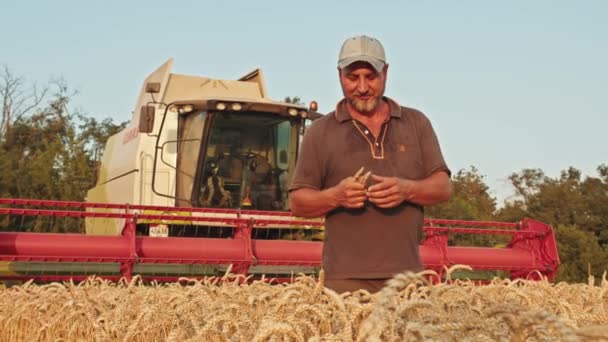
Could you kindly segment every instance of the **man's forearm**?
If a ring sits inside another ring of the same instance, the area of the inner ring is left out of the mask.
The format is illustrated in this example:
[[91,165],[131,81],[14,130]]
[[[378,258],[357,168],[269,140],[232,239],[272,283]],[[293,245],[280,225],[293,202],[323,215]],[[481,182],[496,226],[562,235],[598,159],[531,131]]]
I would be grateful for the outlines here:
[[291,192],[289,198],[291,210],[295,216],[304,217],[322,217],[332,210],[339,206],[339,203],[333,194],[332,189],[318,190],[307,188],[303,188]]
[[424,206],[437,204],[446,201],[450,198],[452,190],[451,182],[446,172],[439,171],[424,179],[420,180],[404,180],[407,182],[412,182],[405,188],[408,188],[406,197],[406,201]]

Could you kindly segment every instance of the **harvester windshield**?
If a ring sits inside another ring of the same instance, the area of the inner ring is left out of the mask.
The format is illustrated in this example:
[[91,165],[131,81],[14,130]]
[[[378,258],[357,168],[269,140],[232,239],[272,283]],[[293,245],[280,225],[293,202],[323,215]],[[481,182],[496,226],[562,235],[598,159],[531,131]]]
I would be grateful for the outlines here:
[[191,198],[190,205],[197,207],[235,208],[266,210],[287,210],[287,189],[289,178],[293,171],[299,131],[303,120],[279,115],[275,113],[223,111],[211,114],[201,112],[184,115],[179,126],[180,143],[178,149],[178,198]]

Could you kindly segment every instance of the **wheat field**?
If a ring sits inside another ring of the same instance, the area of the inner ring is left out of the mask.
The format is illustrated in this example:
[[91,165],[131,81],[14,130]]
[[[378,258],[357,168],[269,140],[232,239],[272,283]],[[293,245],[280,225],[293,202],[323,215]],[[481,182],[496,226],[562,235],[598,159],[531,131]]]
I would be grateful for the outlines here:
[[605,274],[599,285],[591,277],[587,284],[551,283],[547,281],[504,280],[496,279],[486,285],[476,285],[469,281],[451,280],[449,275],[457,266],[449,270],[447,279],[443,283],[433,284],[426,279],[434,272],[425,271],[419,274],[403,273],[393,278],[381,292],[373,295],[363,291],[339,295],[323,286],[323,275],[318,279],[299,275],[291,284],[271,284],[267,281],[244,282],[242,277],[231,275],[201,280],[184,280],[171,284],[144,284],[137,278],[129,283],[123,281],[116,283],[93,278],[79,284],[59,283],[36,285],[31,283],[0,289],[0,341],[407,341],[431,340],[440,341],[608,341],[608,283]]

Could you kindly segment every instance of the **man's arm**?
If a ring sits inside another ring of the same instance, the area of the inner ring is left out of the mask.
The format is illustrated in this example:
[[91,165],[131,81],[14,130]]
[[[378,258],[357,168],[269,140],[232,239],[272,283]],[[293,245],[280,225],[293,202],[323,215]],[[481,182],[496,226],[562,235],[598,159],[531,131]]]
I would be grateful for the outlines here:
[[304,217],[320,217],[324,216],[329,212],[337,207],[337,202],[331,194],[331,189],[321,190],[323,191],[309,188],[301,188],[290,193],[289,198],[291,210],[295,216]]
[[404,201],[424,206],[436,204],[446,201],[450,198],[452,191],[451,181],[448,175],[445,171],[438,171],[423,179],[419,180],[411,180],[394,177],[384,177],[376,175],[372,175],[372,180],[378,182],[367,189],[367,196],[371,202],[382,208],[389,208],[394,207],[400,204]]
[[353,208],[359,208],[363,206],[367,197],[365,193],[364,185],[356,181],[355,177],[349,177],[344,179],[337,185],[331,188],[319,190],[308,188],[302,188],[292,191],[289,196],[290,208],[295,216],[304,217],[321,217],[338,207]]

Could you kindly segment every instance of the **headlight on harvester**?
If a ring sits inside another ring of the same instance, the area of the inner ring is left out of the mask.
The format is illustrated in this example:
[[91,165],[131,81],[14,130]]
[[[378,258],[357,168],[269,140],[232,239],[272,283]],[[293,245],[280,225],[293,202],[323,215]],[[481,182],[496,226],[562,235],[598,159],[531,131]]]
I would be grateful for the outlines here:
[[168,110],[173,113],[176,113],[183,114],[192,112],[194,110],[194,106],[190,104],[186,104],[184,105],[170,105],[170,106]]
[[180,109],[180,113],[189,113],[193,111],[194,107],[192,105],[188,104],[183,106]]
[[222,102],[218,102],[216,105],[216,109],[219,110],[225,110],[226,108],[226,104]]
[[298,110],[295,108],[289,108],[288,110],[288,114],[292,116],[296,116],[298,114]]
[[234,103],[231,105],[231,109],[235,111],[240,111],[242,109],[242,105],[239,103]]

